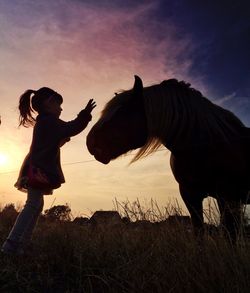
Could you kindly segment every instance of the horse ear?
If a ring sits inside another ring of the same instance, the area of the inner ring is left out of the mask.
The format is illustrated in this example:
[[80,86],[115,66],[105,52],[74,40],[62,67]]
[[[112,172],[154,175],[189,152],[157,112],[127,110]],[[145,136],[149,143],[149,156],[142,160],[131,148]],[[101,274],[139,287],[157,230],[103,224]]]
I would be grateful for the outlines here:
[[136,97],[138,98],[142,98],[143,96],[143,83],[140,77],[136,75],[134,76],[135,80],[133,88],[133,91]]

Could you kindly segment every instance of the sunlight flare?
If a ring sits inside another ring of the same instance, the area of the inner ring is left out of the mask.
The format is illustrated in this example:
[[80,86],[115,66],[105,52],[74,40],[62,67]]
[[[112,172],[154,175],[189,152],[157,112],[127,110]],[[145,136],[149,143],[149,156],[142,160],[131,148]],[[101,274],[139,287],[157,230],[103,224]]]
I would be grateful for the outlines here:
[[8,155],[4,153],[0,153],[0,166],[3,167],[7,165],[9,160]]

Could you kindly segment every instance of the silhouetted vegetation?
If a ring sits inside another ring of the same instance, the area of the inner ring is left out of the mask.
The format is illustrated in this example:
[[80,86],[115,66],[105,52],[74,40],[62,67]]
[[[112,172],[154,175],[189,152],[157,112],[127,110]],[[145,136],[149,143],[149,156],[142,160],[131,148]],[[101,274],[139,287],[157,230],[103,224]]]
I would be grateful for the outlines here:
[[45,219],[47,219],[53,221],[70,221],[71,219],[71,210],[67,203],[66,205],[58,205],[51,207],[51,208],[44,211],[44,215]]
[[[159,209],[155,204],[148,208],[142,207],[138,201],[132,203],[116,203],[116,208],[119,213],[113,212],[98,212],[92,219],[78,217],[76,221],[72,220],[69,206],[56,206],[46,211],[38,224],[33,237],[33,248],[28,255],[18,256],[12,256],[0,255],[0,292],[129,292],[249,292],[250,280],[250,259],[249,242],[247,238],[241,239],[237,244],[233,244],[226,240],[218,227],[207,225],[213,233],[206,232],[203,244],[194,238],[188,218],[183,218],[181,213],[177,213],[177,209],[168,208],[163,210]],[[7,205],[0,213],[1,244],[9,233],[9,224],[7,220],[12,215],[17,214],[14,205]],[[168,218],[171,210],[172,217]]]

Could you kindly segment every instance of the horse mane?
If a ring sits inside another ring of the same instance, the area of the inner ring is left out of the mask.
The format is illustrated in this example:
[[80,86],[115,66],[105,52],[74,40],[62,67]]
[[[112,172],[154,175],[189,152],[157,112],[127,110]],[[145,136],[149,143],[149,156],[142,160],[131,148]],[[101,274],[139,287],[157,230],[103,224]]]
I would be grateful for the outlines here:
[[[189,149],[194,146],[211,145],[215,142],[221,141],[228,143],[231,138],[239,134],[239,128],[244,125],[233,113],[213,103],[202,95],[198,90],[192,88],[190,84],[183,81],[179,81],[175,79],[165,80],[159,84],[154,85],[143,88],[144,106],[147,119],[148,137],[146,144],[140,148],[131,163],[156,151],[162,144],[172,151],[174,149]],[[120,93],[107,103],[103,111],[102,115],[107,115],[122,105],[128,103],[131,98],[132,90],[128,90]]]
[[[177,125],[181,115],[184,115],[183,120],[187,120],[186,112],[184,108],[187,108],[185,102],[189,103],[189,108],[195,105],[195,101],[203,98],[202,94],[196,89],[192,88],[190,84],[183,81],[179,81],[175,79],[170,79],[168,80],[164,80],[162,83],[144,88],[143,92],[145,109],[148,125],[148,139],[146,143],[138,152],[133,159],[132,162],[136,161],[143,157],[145,157],[156,151],[162,144],[165,144],[166,133],[170,140],[176,136],[176,131],[177,127],[182,125]],[[160,115],[160,113],[167,113],[167,115]]]

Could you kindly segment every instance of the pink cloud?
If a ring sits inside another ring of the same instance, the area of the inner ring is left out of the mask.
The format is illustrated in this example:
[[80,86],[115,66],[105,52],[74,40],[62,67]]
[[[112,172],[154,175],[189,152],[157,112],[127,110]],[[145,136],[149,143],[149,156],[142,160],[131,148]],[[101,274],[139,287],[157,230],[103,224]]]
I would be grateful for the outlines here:
[[[9,19],[5,20],[6,31],[5,38],[12,52],[5,52],[8,61],[15,62],[15,71],[17,65],[23,73],[22,77],[26,83],[25,76],[38,81],[48,76],[52,80],[62,79],[62,84],[68,83],[73,85],[80,78],[81,86],[85,88],[90,85],[101,84],[106,87],[113,82],[114,86],[121,87],[125,86],[135,73],[141,74],[147,82],[156,82],[169,77],[186,77],[191,61],[185,60],[180,62],[178,58],[182,53],[192,49],[192,45],[188,39],[180,39],[176,37],[176,31],[173,25],[160,22],[149,17],[157,6],[157,1],[153,1],[128,11],[117,8],[111,11],[104,7],[100,8],[77,2],[57,1],[52,4],[48,1],[43,1],[43,4],[26,1],[31,6],[19,6],[19,17],[15,15],[14,22],[8,24]],[[165,36],[162,40],[158,38],[155,32]],[[12,77],[14,71],[10,69]]]

